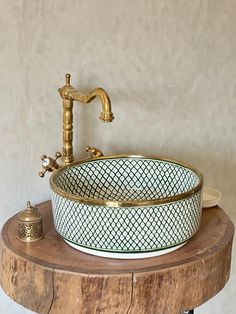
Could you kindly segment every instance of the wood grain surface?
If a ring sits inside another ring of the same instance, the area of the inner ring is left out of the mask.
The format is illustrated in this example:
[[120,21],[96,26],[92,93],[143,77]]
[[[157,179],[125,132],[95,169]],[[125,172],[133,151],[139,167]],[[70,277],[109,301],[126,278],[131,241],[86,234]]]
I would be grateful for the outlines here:
[[48,201],[37,206],[43,216],[44,238],[34,243],[25,243],[18,240],[16,216],[12,217],[4,226],[2,230],[0,244],[0,283],[4,291],[14,300],[20,304],[38,313],[69,314],[114,314],[180,314],[182,310],[195,308],[215,295],[225,286],[230,274],[231,253],[234,228],[232,223],[223,210],[218,207],[211,208],[203,211],[201,226],[196,236],[180,249],[162,256],[144,259],[130,260],[111,259],[98,257],[83,253],[72,248],[56,233],[52,219],[51,202]]

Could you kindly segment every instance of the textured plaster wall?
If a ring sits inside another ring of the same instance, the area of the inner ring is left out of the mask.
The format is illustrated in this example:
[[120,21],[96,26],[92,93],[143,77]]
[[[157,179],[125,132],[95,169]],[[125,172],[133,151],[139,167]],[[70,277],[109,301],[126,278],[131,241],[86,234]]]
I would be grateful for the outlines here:
[[[0,124],[1,144],[0,152],[1,168],[0,191],[0,224],[5,223],[6,219],[25,207],[27,199],[37,203],[49,199],[48,175],[44,181],[37,176],[40,166],[40,154],[45,153],[51,155],[61,148],[61,101],[56,90],[64,84],[64,74],[68,72],[72,74],[73,85],[84,92],[99,85],[107,90],[112,100],[114,113],[116,118],[112,124],[102,124],[98,119],[100,104],[96,101],[89,105],[75,104],[75,143],[77,157],[85,157],[85,146],[89,144],[99,147],[107,154],[121,153],[160,154],[192,163],[203,172],[206,183],[222,191],[223,195],[222,205],[230,217],[236,222],[235,204],[236,170],[236,0],[230,0],[97,0],[24,0],[18,1],[0,0],[0,67],[1,105]],[[213,299],[195,311],[200,314],[228,314],[235,307],[236,279],[236,266],[234,261],[231,279],[226,288]],[[0,297],[1,313],[17,314],[30,312],[11,301],[2,291]]]

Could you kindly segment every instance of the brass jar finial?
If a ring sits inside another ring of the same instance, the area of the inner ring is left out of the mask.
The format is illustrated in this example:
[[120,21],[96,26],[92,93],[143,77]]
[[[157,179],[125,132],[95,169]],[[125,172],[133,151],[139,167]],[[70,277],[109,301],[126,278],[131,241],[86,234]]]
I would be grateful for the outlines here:
[[18,214],[17,218],[18,224],[18,237],[21,241],[28,242],[33,242],[38,240],[42,238],[43,236],[42,220],[42,216],[39,212],[37,208],[32,206],[29,200],[27,203],[27,208]]

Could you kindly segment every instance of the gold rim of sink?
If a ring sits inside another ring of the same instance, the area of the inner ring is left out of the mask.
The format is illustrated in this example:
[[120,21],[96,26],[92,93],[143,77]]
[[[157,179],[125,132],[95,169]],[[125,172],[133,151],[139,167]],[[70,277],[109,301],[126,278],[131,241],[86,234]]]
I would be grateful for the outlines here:
[[[110,156],[106,156],[88,159],[83,160],[74,162],[72,164],[64,166],[54,172],[50,178],[50,186],[53,191],[63,197],[70,200],[79,202],[85,204],[96,206],[121,207],[133,207],[144,206],[159,205],[173,202],[181,200],[191,196],[197,192],[202,189],[203,183],[203,177],[200,171],[189,165],[183,162],[163,157],[155,156],[126,155],[112,155]],[[145,200],[137,201],[115,201],[87,198],[72,194],[63,190],[56,185],[55,181],[58,175],[66,169],[73,167],[80,164],[101,160],[110,159],[117,159],[120,158],[131,158],[150,159],[163,161],[170,162],[190,170],[198,176],[199,182],[196,187],[186,192],[176,195],[163,198],[156,199],[144,201]]]

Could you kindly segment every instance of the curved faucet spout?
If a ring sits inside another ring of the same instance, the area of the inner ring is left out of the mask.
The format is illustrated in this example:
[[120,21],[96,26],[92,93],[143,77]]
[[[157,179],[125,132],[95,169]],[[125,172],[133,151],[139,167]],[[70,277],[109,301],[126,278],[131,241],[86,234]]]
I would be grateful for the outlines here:
[[106,91],[102,88],[96,88],[87,94],[82,94],[78,92],[75,88],[71,86],[70,81],[71,75],[66,73],[66,85],[58,90],[63,100],[63,160],[64,164],[68,164],[72,163],[74,159],[73,154],[73,146],[72,142],[73,138],[73,100],[78,101],[84,103],[89,103],[98,96],[102,104],[102,110],[100,118],[103,122],[112,122],[114,118],[112,111],[110,99]]
[[111,102],[109,97],[106,91],[102,88],[96,88],[87,94],[83,94],[79,93],[75,90],[71,91],[72,92],[68,94],[70,95],[72,100],[74,100],[85,103],[89,103],[97,97],[99,97],[102,104],[102,111],[100,117],[100,119],[104,122],[112,122],[112,121],[114,118],[113,114],[111,110]]

